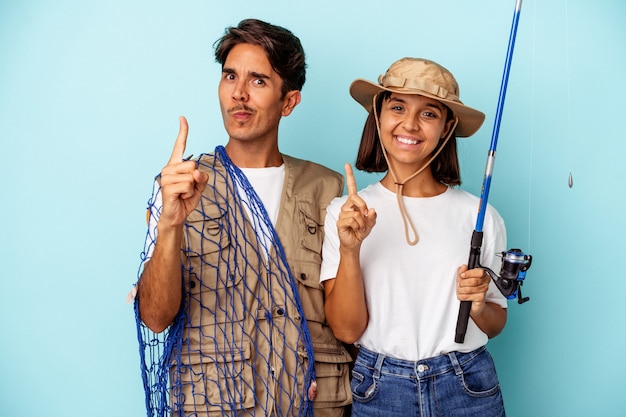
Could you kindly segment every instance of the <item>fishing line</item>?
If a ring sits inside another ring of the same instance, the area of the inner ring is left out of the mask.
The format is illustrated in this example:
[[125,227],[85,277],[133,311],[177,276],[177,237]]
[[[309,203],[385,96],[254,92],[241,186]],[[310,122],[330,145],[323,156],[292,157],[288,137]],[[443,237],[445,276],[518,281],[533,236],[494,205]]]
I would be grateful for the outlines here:
[[569,15],[568,0],[565,3],[565,54],[567,97],[567,128],[568,134],[567,138],[568,146],[567,145],[568,153],[568,163],[570,167],[570,170],[568,178],[568,185],[570,189],[573,187],[572,160],[572,145],[571,140],[572,136],[571,131],[571,101],[570,78],[570,64],[569,29]]

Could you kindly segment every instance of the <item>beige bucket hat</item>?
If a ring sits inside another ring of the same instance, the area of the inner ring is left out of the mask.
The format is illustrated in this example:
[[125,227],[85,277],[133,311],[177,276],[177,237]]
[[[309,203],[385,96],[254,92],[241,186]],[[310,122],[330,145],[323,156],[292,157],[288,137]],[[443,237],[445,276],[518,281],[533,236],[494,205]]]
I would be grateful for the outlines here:
[[456,129],[456,137],[468,137],[474,134],[481,126],[485,118],[485,114],[462,103],[459,97],[459,89],[458,84],[450,71],[435,62],[426,59],[405,57],[393,63],[384,75],[380,75],[377,83],[362,79],[357,79],[350,85],[350,95],[369,112],[372,107],[373,97],[382,91],[387,91],[405,94],[417,94],[435,99],[447,105],[459,119]]

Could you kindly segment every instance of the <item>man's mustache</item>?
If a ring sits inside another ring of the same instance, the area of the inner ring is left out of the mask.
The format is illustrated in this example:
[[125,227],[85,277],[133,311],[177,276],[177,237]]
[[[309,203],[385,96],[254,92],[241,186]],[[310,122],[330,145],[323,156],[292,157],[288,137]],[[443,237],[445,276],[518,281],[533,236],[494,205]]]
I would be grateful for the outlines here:
[[243,111],[250,113],[254,113],[255,112],[254,109],[251,108],[245,105],[239,105],[228,110],[229,115],[230,114],[238,112]]

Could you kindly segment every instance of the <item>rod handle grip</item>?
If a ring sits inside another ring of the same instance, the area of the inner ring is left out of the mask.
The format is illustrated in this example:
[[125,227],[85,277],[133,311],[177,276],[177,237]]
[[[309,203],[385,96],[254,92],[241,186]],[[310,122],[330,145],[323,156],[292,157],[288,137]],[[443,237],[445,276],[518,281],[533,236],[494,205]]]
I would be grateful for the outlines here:
[[[461,301],[458,314],[455,335],[455,343],[464,343],[465,337],[470,316],[471,306],[471,301]],[[481,231],[474,230],[471,240],[470,251],[468,263],[468,269],[473,269],[479,266],[479,262],[483,237],[483,232]]]
[[472,302],[470,301],[461,301],[458,315],[455,336],[455,343],[464,343],[466,333],[469,320],[470,313]]

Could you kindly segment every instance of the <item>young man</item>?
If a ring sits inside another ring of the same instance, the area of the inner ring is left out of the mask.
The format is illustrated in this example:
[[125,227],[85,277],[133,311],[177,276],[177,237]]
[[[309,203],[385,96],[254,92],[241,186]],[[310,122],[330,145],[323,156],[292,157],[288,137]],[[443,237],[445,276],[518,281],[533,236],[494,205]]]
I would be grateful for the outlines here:
[[342,416],[350,402],[348,366],[351,356],[328,328],[323,309],[324,294],[319,282],[324,213],[329,201],[343,192],[342,175],[316,164],[279,153],[278,129],[281,118],[289,115],[301,100],[300,91],[305,80],[305,56],[299,39],[286,29],[250,18],[231,28],[216,43],[215,58],[223,67],[218,92],[223,122],[229,137],[226,145],[195,160],[183,160],[188,128],[185,118],[180,118],[180,130],[170,159],[158,178],[150,205],[150,225],[146,246],[146,259],[138,282],[136,307],[142,355],[142,367],[149,415],[168,414],[202,416],[242,415],[263,416],[311,416]]

